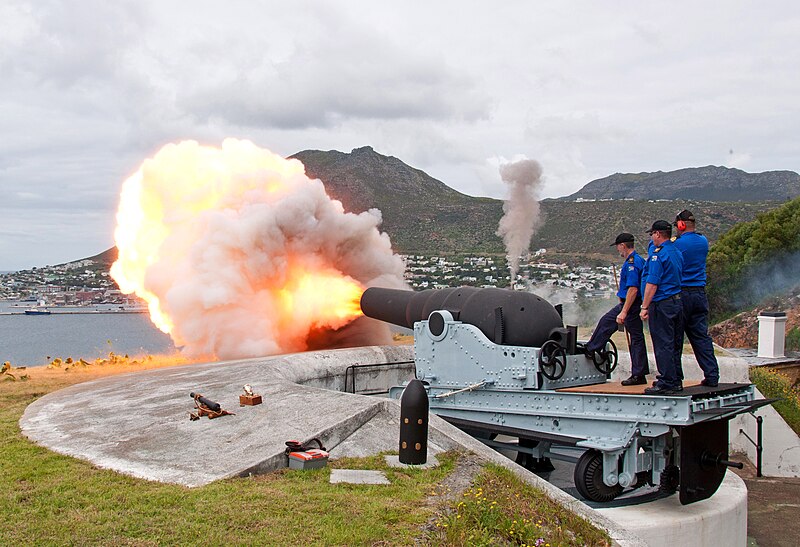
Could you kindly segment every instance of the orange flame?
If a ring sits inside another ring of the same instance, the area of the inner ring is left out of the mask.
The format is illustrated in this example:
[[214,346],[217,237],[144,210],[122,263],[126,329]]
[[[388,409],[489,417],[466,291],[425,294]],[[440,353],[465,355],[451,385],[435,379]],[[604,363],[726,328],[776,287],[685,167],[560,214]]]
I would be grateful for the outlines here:
[[[167,145],[123,183],[114,236],[119,255],[110,272],[124,294],[134,293],[147,302],[152,322],[181,346],[186,342],[184,323],[211,316],[210,310],[225,310],[217,315],[218,327],[199,330],[227,335],[231,306],[247,306],[243,314],[261,314],[247,326],[271,330],[279,350],[298,350],[303,328],[340,328],[361,315],[359,300],[364,289],[361,283],[341,272],[332,258],[315,247],[289,248],[298,237],[281,233],[271,255],[255,258],[223,239],[239,237],[246,241],[271,237],[269,229],[236,230],[256,219],[280,215],[288,196],[301,203],[310,194],[319,196],[318,182],[307,179],[301,162],[282,158],[247,141],[225,139],[221,149],[199,145],[192,141]],[[321,195],[327,200],[311,212],[315,220],[321,207],[327,208],[322,213],[344,215],[341,205],[324,195],[324,188]],[[215,352],[215,340],[195,341],[201,352]],[[225,272],[218,277],[207,261],[216,261]],[[187,301],[196,308],[186,314]],[[220,224],[230,231],[220,236]],[[280,339],[290,340],[287,347]],[[186,279],[193,280],[188,289]]]

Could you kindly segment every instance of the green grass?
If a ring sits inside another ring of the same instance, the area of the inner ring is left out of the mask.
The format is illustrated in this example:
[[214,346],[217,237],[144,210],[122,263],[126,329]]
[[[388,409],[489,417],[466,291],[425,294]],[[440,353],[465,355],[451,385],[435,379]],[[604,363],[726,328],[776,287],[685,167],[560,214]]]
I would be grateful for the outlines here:
[[[439,485],[456,466],[460,454],[450,452],[439,455],[440,466],[432,470],[398,470],[388,468],[381,455],[360,459],[332,460],[331,467],[385,470],[391,486],[329,485],[330,468],[310,471],[286,470],[256,477],[223,480],[195,489],[141,480],[98,468],[77,459],[62,456],[29,442],[21,433],[17,423],[26,406],[49,391],[112,372],[109,366],[100,369],[88,367],[66,372],[62,369],[11,369],[0,376],[0,545],[137,545],[403,545],[441,543],[439,535],[427,531],[436,514]],[[555,506],[566,526],[575,518],[566,509]],[[7,373],[11,372],[19,379],[13,380]],[[199,449],[196,457],[205,457]],[[25,374],[29,380],[18,380]],[[539,510],[538,502],[530,504]]]
[[437,518],[431,539],[433,544],[458,546],[465,545],[485,546],[494,545],[527,545],[539,547],[562,545],[610,545],[610,537],[584,519],[568,511],[548,498],[545,494],[520,480],[510,470],[494,465],[488,465],[482,471],[471,488],[464,492],[451,507]]
[[751,367],[750,372],[750,379],[766,398],[780,398],[773,406],[788,424],[796,433],[800,434],[800,389],[793,386],[789,378],[768,367]]

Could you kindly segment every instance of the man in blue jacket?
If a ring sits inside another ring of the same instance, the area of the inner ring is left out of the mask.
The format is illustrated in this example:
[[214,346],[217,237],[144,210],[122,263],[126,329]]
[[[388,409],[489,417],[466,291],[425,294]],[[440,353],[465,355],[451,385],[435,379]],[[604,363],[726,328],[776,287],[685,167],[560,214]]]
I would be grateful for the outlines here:
[[624,325],[629,335],[629,348],[631,359],[631,376],[622,381],[622,385],[637,385],[647,383],[645,376],[650,373],[643,331],[643,324],[639,315],[641,310],[641,295],[640,291],[641,273],[646,261],[635,250],[635,237],[629,233],[620,233],[612,244],[624,260],[620,269],[617,296],[620,302],[605,314],[599,321],[586,347],[590,355],[604,349],[611,336],[617,329],[617,325]]
[[644,390],[644,394],[657,395],[670,395],[682,390],[681,379],[675,353],[676,331],[680,328],[682,311],[681,304],[681,273],[683,269],[683,257],[670,240],[672,227],[667,221],[659,220],[654,222],[649,232],[653,243],[647,261],[647,275],[643,280],[644,286],[642,308],[640,314],[641,320],[648,320],[658,371],[657,379],[653,386]]
[[705,291],[706,279],[706,262],[709,246],[707,238],[696,232],[696,223],[693,213],[684,209],[677,215],[673,225],[677,228],[678,236],[674,243],[675,247],[680,250],[683,257],[683,266],[681,282],[682,327],[676,334],[675,348],[677,362],[680,363],[683,347],[684,333],[688,338],[697,361],[704,373],[703,386],[716,387],[719,381],[719,367],[714,353],[713,342],[708,332],[708,302]]

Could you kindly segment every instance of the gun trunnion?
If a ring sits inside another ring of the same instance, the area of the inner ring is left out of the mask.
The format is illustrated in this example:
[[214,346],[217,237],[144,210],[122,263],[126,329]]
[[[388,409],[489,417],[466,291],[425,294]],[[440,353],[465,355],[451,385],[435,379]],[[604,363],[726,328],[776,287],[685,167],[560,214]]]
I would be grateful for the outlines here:
[[[368,288],[361,297],[361,310],[369,317],[413,329],[416,373],[428,393],[430,411],[495,447],[510,447],[493,440],[498,433],[519,438],[512,448],[518,452],[517,462],[534,471],[550,467],[550,458],[577,460],[551,451],[553,447],[584,449],[575,466],[574,481],[579,492],[590,501],[605,502],[614,499],[626,488],[659,484],[664,490],[678,490],[682,505],[711,497],[721,484],[727,466],[742,466],[728,460],[728,421],[734,416],[755,410],[773,401],[756,400],[752,384],[720,384],[716,387],[689,386],[674,395],[643,395],[643,386],[625,386],[607,381],[617,362],[617,351],[611,341],[603,351],[587,355],[583,342],[577,341],[577,327],[564,326],[559,310],[535,294],[492,288],[461,287],[417,292],[382,288]],[[392,387],[389,397],[400,398],[404,386]]]

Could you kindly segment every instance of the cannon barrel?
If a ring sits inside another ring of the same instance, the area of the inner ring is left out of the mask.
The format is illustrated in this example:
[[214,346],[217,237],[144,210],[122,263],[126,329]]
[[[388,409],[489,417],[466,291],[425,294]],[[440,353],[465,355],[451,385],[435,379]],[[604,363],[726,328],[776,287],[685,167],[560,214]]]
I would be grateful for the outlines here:
[[561,316],[551,304],[535,294],[502,289],[466,287],[424,290],[419,292],[374,287],[366,289],[361,298],[361,309],[366,316],[411,329],[417,321],[426,320],[434,310],[448,310],[456,320],[475,326],[494,343],[521,346],[540,347],[548,338],[553,328],[563,327]]

